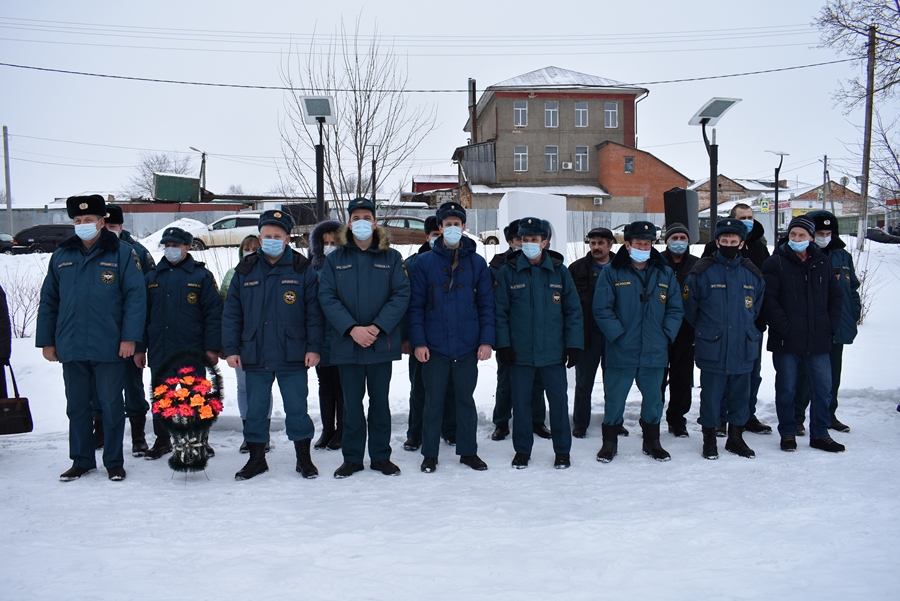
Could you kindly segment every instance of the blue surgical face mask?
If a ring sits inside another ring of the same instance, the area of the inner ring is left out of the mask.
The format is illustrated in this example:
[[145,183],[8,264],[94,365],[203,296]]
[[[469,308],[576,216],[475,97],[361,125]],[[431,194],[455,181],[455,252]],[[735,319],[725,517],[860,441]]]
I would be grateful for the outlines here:
[[327,256],[337,249],[337,246],[324,246],[323,248],[323,252],[325,256]]
[[522,252],[528,259],[532,260],[540,256],[541,252],[541,247],[540,243],[527,242],[523,242],[522,247]]
[[81,239],[87,241],[92,239],[97,236],[98,230],[97,223],[85,223],[81,224],[75,225],[75,234]]
[[802,252],[806,250],[809,244],[808,240],[800,242],[796,242],[792,240],[789,243],[790,248],[796,252]]
[[816,236],[815,239],[816,244],[821,248],[826,248],[830,243],[832,239],[831,235],[826,236]]
[[676,255],[683,255],[687,250],[689,245],[687,241],[668,241],[668,247],[670,252]]
[[284,241],[279,239],[261,239],[261,248],[264,254],[271,258],[279,257],[284,251]]
[[364,220],[359,220],[351,223],[351,231],[356,239],[364,241],[369,239],[372,235],[373,230],[371,222]]
[[428,242],[431,247],[433,247],[437,238],[433,237],[429,237]]
[[443,237],[448,246],[452,247],[456,246],[459,242],[462,236],[462,229],[457,226],[446,226],[443,231]]
[[178,247],[164,247],[164,255],[168,262],[173,265],[176,264],[182,260],[182,249]]
[[741,222],[745,225],[747,233],[749,234],[753,229],[754,225],[754,220],[750,219],[752,220],[741,220]]
[[631,258],[634,262],[639,263],[644,263],[650,258],[651,250],[640,250],[632,247],[629,252]]

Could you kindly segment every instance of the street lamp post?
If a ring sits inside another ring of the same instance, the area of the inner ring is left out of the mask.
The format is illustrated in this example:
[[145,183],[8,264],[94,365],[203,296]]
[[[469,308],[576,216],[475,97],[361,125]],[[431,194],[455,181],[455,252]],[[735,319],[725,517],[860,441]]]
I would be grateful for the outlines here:
[[[765,151],[780,156],[778,165],[775,169],[775,183],[774,181],[775,189],[774,194],[775,212],[777,216],[779,209],[779,204],[780,172],[783,162],[784,156],[789,156],[788,152],[768,150]],[[777,231],[777,218],[776,220],[775,231]]]
[[710,199],[709,210],[710,214],[709,233],[709,239],[713,241],[713,234],[715,226],[715,214],[718,203],[717,178],[718,148],[715,137],[715,129],[712,130],[712,143],[708,137],[706,130],[707,126],[714,127],[726,111],[742,100],[734,98],[724,98],[714,97],[705,103],[689,121],[689,125],[701,125],[703,138],[710,161]]
[[[200,180],[201,190],[206,190],[206,159],[207,153],[192,146],[191,145],[190,149],[196,152],[201,153],[201,157]],[[202,197],[202,191],[201,194]]]
[[324,152],[323,129],[324,125],[335,125],[336,121],[333,98],[327,96],[309,96],[300,98],[305,124],[314,124],[318,126],[319,142],[315,147],[316,159],[316,217],[318,223],[325,219],[324,192]]

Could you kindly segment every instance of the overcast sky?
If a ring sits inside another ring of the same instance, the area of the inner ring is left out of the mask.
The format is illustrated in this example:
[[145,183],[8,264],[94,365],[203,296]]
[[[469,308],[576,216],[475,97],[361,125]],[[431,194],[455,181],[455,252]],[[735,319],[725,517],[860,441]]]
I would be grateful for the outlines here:
[[[310,34],[325,44],[344,20],[350,23],[361,17],[363,33],[371,33],[376,23],[385,45],[392,43],[408,71],[410,90],[463,90],[469,77],[475,78],[480,89],[520,74],[551,65],[644,86],[651,94],[638,105],[638,145],[693,179],[708,177],[709,167],[699,128],[686,124],[695,111],[712,96],[743,98],[718,124],[719,172],[732,177],[770,178],[778,159],[765,150],[788,151],[781,177],[814,183],[822,181],[822,156],[828,154],[832,179],[859,174],[862,169],[850,150],[861,139],[862,109],[846,115],[831,99],[839,81],[861,73],[852,62],[765,74],[672,83],[651,83],[795,67],[847,58],[817,47],[819,34],[810,24],[822,6],[821,0],[762,0],[742,2],[696,0],[623,2],[458,1],[441,3],[403,0],[371,2],[230,1],[81,2],[32,0],[0,3],[0,62],[54,69],[147,78],[262,86],[283,86],[278,72],[287,52],[309,49]],[[0,123],[9,127],[13,206],[39,206],[76,193],[121,191],[142,151],[175,151],[195,156],[189,146],[207,151],[207,188],[221,194],[232,183],[253,194],[274,190],[284,165],[279,130],[285,92],[115,80],[0,66]],[[464,92],[411,93],[410,105],[431,104],[436,109],[437,125],[407,167],[380,190],[409,189],[414,174],[456,174],[450,158],[455,147],[465,144],[466,96]]]

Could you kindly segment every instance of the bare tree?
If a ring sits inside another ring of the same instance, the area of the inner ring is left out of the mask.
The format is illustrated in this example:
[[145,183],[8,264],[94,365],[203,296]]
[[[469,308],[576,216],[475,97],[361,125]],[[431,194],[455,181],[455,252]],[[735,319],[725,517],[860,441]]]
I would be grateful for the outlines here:
[[194,172],[190,155],[181,155],[175,152],[167,153],[141,152],[139,156],[139,161],[134,173],[124,187],[121,193],[128,198],[138,199],[152,199],[153,191],[154,173],[167,173],[183,175],[188,175]]
[[376,26],[372,36],[361,35],[359,18],[352,32],[343,23],[324,51],[314,38],[306,54],[297,49],[286,57],[281,68],[281,79],[292,90],[284,98],[285,114],[280,125],[283,152],[287,163],[287,170],[281,186],[296,195],[314,198],[316,193],[315,174],[315,146],[318,142],[318,126],[304,124],[300,99],[305,95],[331,95],[335,98],[337,125],[324,127],[324,173],[326,196],[336,201],[347,201],[358,196],[374,197],[371,167],[374,157],[377,182],[386,182],[411,158],[427,134],[436,127],[434,106],[411,107],[408,101],[406,70],[391,45],[383,46]]
[[23,338],[31,336],[37,315],[40,302],[40,294],[43,282],[39,271],[26,268],[22,272],[17,265],[14,270],[6,270],[0,278],[0,284],[6,292],[10,315],[11,328],[14,337]]
[[[867,60],[868,29],[871,24],[876,26],[875,96],[879,100],[886,100],[896,95],[895,85],[900,81],[900,0],[828,0],[813,24],[820,29],[820,46],[832,48],[853,58],[854,62],[864,67]],[[864,74],[859,77],[847,80],[835,94],[835,100],[844,105],[848,111],[865,100],[866,88]]]
[[246,193],[241,185],[237,184],[232,184],[228,186],[225,192],[226,195],[245,195]]

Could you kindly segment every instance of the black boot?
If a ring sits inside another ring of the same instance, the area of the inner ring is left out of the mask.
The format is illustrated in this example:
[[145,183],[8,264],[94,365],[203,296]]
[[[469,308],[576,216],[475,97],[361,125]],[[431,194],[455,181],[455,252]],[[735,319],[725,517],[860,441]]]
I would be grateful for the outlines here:
[[[243,440],[241,445],[239,449],[239,452],[244,454],[249,453],[249,446],[246,440]],[[245,427],[246,423],[246,420],[242,420],[242,423]]]
[[703,427],[702,430],[703,441],[702,452],[702,456],[707,459],[712,460],[718,459],[716,428]]
[[267,422],[267,441],[265,444],[265,451],[266,453],[270,452],[271,444],[271,420],[270,418]]
[[314,445],[314,449],[325,449],[331,441],[335,432],[335,403],[333,398],[329,395],[320,395],[319,404],[322,423],[322,433]]
[[772,434],[772,427],[759,421],[755,415],[752,415],[748,420],[743,427],[743,430],[753,433],[767,435]]
[[660,428],[660,424],[650,424],[640,421],[643,437],[642,449],[643,453],[650,456],[654,459],[662,462],[671,460],[671,456],[666,450],[661,447],[659,440]]
[[135,457],[142,457],[149,449],[145,437],[146,415],[129,417],[131,427],[132,449],[132,455]]
[[501,421],[495,425],[495,429],[491,435],[491,439],[495,441],[500,441],[505,439],[510,434],[509,423],[508,421]]
[[339,450],[342,448],[343,430],[343,401],[342,396],[338,396],[336,403],[336,429],[334,434],[327,446],[327,450]]
[[260,474],[268,471],[268,466],[265,457],[265,443],[258,443],[248,442],[250,456],[244,467],[234,475],[236,480],[248,480]]
[[611,425],[603,424],[601,425],[603,443],[597,455],[597,460],[604,463],[608,463],[612,461],[617,452],[618,437],[620,429],[620,425]]
[[153,447],[146,451],[144,457],[148,460],[155,460],[172,451],[171,439],[168,432],[160,419],[152,419],[154,433],[156,437]]
[[296,471],[302,475],[305,479],[312,479],[317,477],[319,473],[316,467],[313,463],[310,456],[310,447],[311,439],[306,439],[295,441],[294,444],[297,460],[296,465]]
[[725,450],[746,458],[755,458],[755,452],[749,448],[743,439],[742,435],[744,428],[733,424],[728,424],[728,437],[725,446]]
[[104,446],[104,431],[102,419],[93,419],[93,428],[95,445],[95,449],[102,449]]
[[215,457],[215,451],[213,447],[209,443],[209,430],[206,430],[201,437],[201,441],[206,451],[209,458]]

